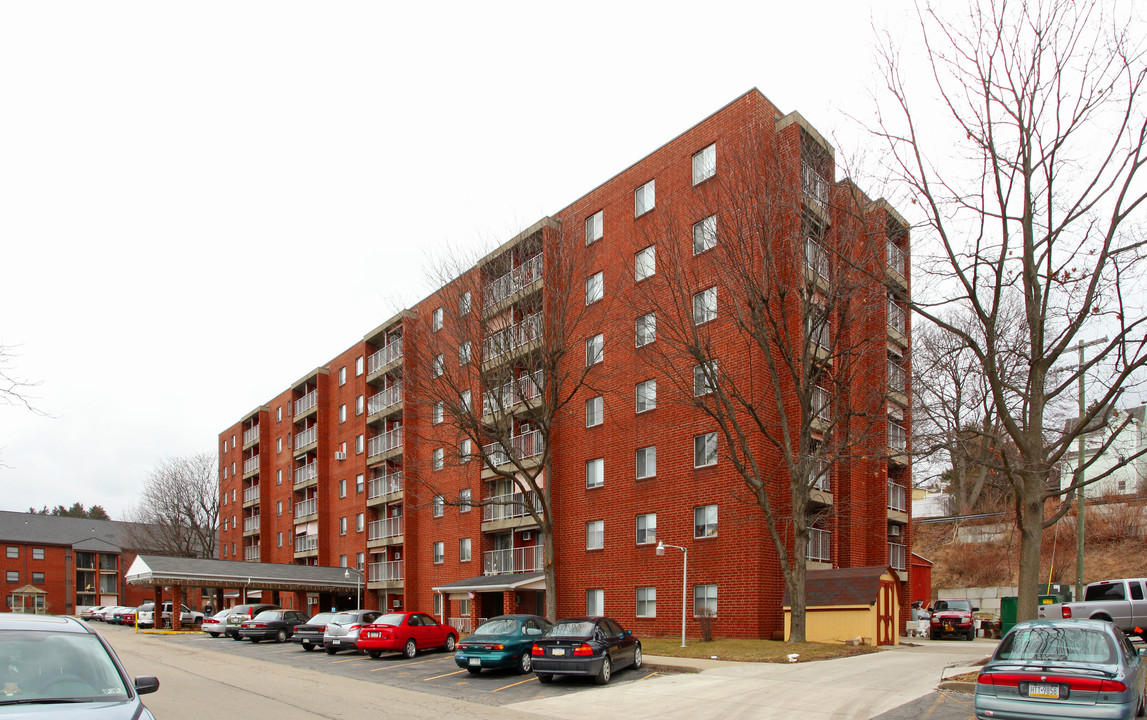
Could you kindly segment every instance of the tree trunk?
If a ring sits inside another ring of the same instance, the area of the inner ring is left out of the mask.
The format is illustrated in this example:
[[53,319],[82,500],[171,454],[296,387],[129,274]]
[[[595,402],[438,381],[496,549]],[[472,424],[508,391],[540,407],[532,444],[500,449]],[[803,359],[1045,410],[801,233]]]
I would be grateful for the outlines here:
[[554,554],[553,529],[552,520],[548,514],[546,521],[542,528],[543,544],[543,564],[545,588],[545,618],[551,622],[557,622],[556,598],[557,592],[555,569],[553,560]]
[[1022,476],[1021,516],[1019,520],[1020,538],[1020,559],[1018,595],[1017,621],[1031,620],[1037,617],[1037,599],[1041,570],[1041,551],[1043,523],[1042,478],[1025,471]]

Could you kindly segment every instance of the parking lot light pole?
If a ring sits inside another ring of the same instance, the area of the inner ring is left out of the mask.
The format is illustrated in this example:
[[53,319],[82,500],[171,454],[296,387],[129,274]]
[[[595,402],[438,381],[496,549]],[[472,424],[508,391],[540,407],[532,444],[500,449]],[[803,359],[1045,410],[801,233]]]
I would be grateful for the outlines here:
[[[361,570],[354,568],[356,575],[356,605],[355,609],[361,608],[361,588],[364,575]],[[351,568],[348,566],[344,572],[344,579],[349,579]]]
[[682,592],[681,636],[681,647],[686,648],[685,632],[686,627],[687,589],[687,549],[681,546],[667,545],[663,541],[659,541],[655,551],[658,556],[665,556],[665,548],[673,548],[683,551],[683,569]]

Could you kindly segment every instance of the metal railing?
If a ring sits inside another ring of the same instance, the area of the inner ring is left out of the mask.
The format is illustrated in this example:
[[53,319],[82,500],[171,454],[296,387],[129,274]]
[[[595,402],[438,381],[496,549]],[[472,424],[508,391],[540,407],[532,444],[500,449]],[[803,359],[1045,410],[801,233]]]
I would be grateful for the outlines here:
[[396,516],[373,521],[368,524],[368,541],[386,539],[403,535],[404,524],[402,516]]
[[807,546],[807,559],[811,561],[826,562],[831,562],[831,531],[818,529],[814,528],[810,528]]
[[811,488],[817,490],[824,492],[831,492],[831,488],[829,472],[829,465],[828,461],[822,458],[813,458],[811,469],[812,481]]
[[540,337],[542,333],[542,313],[535,313],[515,324],[497,331],[485,339],[483,345],[485,362],[495,359],[529,343]]
[[826,179],[808,163],[802,162],[801,173],[801,184],[802,192],[808,196],[822,209],[826,208],[828,201],[829,185]]
[[260,487],[257,485],[243,489],[243,499],[244,503],[258,500],[260,496]]
[[317,513],[317,497],[297,502],[294,507],[294,517],[298,519],[309,515],[313,515]]
[[297,449],[316,442],[317,440],[317,425],[314,425],[294,435],[295,439],[294,447]]
[[379,582],[400,581],[404,579],[402,561],[398,560],[394,561],[386,561],[371,563],[368,566],[368,582]]
[[483,575],[496,575],[523,572],[538,572],[542,570],[542,547],[538,545],[524,547],[483,552]]
[[369,398],[367,404],[369,416],[383,411],[403,401],[403,383],[400,381]]
[[295,537],[295,553],[314,551],[318,549],[318,536],[313,534],[308,534],[306,535],[300,535]]
[[905,309],[892,299],[888,298],[888,326],[903,335],[906,333],[906,313]]
[[243,473],[246,474],[252,472],[258,471],[260,458],[256,455],[243,461]]
[[906,269],[907,267],[907,256],[904,250],[890,241],[887,244],[887,263],[889,268],[897,272],[903,277],[907,277]]
[[889,557],[889,564],[896,570],[905,570],[907,566],[907,554],[905,544],[892,543],[888,543]]
[[892,390],[903,393],[906,391],[906,373],[904,368],[891,360],[888,360],[888,368],[889,386]]
[[300,467],[294,468],[294,483],[296,485],[308,482],[317,478],[318,472],[318,461],[316,460]]
[[398,448],[402,446],[403,442],[403,428],[400,426],[369,439],[368,444],[368,457],[373,457]]
[[316,406],[317,402],[317,390],[312,390],[295,401],[295,410],[294,414],[297,416],[307,411]]
[[371,355],[368,359],[368,374],[373,373],[397,359],[403,357],[403,341],[401,337],[393,340]]
[[484,289],[484,304],[486,308],[495,305],[519,290],[532,284],[542,278],[543,262],[543,254],[539,253],[515,268],[486,285]]
[[403,475],[402,471],[398,471],[376,477],[370,479],[368,489],[368,499],[372,499],[398,492],[403,490]]
[[[541,455],[545,447],[540,429],[515,436],[511,437],[511,452],[519,461]],[[511,457],[500,442],[495,442],[483,446],[483,450],[493,466],[497,466],[507,464],[511,461]]]
[[243,442],[245,446],[259,439],[259,426],[256,425],[243,432]]
[[888,508],[895,511],[906,512],[907,508],[907,491],[905,486],[896,483],[890,480],[888,483]]
[[832,418],[831,407],[831,397],[827,389],[821,386],[816,386],[813,391],[811,401],[811,410],[815,418],[825,423],[830,423]]
[[905,428],[898,424],[890,421],[888,424],[888,444],[891,451],[901,453],[906,452],[907,448],[907,437]]
[[526,491],[491,496],[488,500],[491,504],[483,505],[483,522],[493,521],[530,516],[527,503],[532,505],[536,512],[541,513],[542,507],[540,499],[534,491]]
[[500,410],[508,410],[523,402],[537,398],[541,393],[541,371],[536,371],[506,383],[500,387],[483,393],[483,415],[487,415]]
[[830,276],[829,261],[829,257],[826,251],[817,240],[811,237],[806,237],[805,242],[805,261],[806,267],[822,279],[828,281]]
[[244,546],[244,559],[247,561],[256,561],[260,560],[260,545]]
[[259,530],[260,526],[260,515],[255,515],[253,516],[244,518],[243,525],[244,532],[250,532]]
[[826,350],[830,350],[831,326],[831,321],[821,316],[810,314],[806,316],[805,325],[806,331],[812,344],[822,349]]
[[468,634],[472,632],[472,621],[470,617],[448,617],[448,623],[459,631],[459,633]]

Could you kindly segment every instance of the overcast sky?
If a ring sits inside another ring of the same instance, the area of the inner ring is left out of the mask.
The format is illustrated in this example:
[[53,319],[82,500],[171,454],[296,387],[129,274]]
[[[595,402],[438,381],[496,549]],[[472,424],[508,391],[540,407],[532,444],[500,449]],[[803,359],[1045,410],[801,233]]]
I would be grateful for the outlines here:
[[17,353],[7,371],[39,384],[29,392],[44,417],[0,404],[0,509],[99,503],[118,519],[130,508],[150,468],[167,456],[214,451],[218,433],[430,290],[425,268],[445,248],[495,245],[570,202],[754,86],[785,112],[797,110],[848,154],[863,142],[845,114],[866,117],[874,67],[872,22],[901,33],[911,4],[903,0],[705,3],[610,3],[156,2],[138,2],[6,2],[0,6],[0,342]]

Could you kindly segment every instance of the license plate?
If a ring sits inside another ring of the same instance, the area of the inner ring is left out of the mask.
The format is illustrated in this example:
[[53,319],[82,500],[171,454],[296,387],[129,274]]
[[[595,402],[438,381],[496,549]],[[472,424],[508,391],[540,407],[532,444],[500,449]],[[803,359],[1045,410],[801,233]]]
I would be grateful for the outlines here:
[[565,656],[565,648],[553,648],[551,651],[551,655],[558,656]]
[[366,633],[366,638],[376,638],[380,637],[380,633],[374,632],[370,632]]
[[481,666],[481,658],[470,658],[469,661],[469,665],[472,666]]
[[1030,684],[1028,690],[1029,697],[1038,698],[1059,699],[1060,695],[1060,686],[1057,684]]

